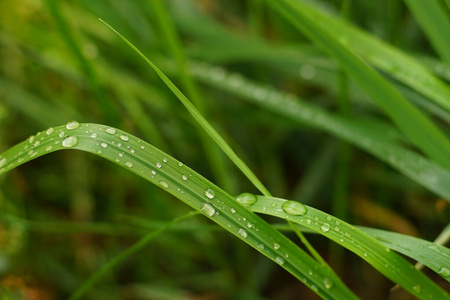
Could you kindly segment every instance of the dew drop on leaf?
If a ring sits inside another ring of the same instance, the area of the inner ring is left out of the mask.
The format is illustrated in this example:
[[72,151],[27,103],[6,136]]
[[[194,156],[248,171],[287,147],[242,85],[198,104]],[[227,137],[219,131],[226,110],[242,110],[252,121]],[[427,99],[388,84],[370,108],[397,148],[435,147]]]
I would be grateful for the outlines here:
[[156,165],[157,168],[161,168],[162,166],[160,162],[157,162]]
[[278,264],[283,265],[284,263],[284,259],[282,257],[278,256],[275,258],[275,260]]
[[333,285],[332,281],[328,278],[324,278],[323,281],[324,285],[326,289],[330,289]]
[[76,121],[71,121],[66,124],[66,129],[71,130],[75,129],[80,127],[80,123]]
[[277,251],[280,247],[280,245],[276,243],[273,245],[274,250],[275,248]]
[[133,166],[133,163],[131,162],[126,162],[125,165],[126,166],[130,168],[134,167]]
[[185,182],[188,178],[187,176],[183,174],[182,177],[182,178]]
[[328,232],[330,228],[330,225],[328,223],[324,223],[321,227],[321,231],[324,232]]
[[215,193],[212,189],[209,189],[205,190],[205,195],[207,198],[212,199],[215,197]]
[[92,133],[90,137],[93,138],[97,138],[98,134],[94,132],[95,133]]
[[202,212],[210,217],[212,217],[215,213],[215,209],[211,204],[207,203],[205,203],[202,208],[201,210]]
[[166,182],[162,181],[158,183],[160,184],[159,185],[164,188],[168,188],[168,184]]
[[283,203],[282,208],[284,212],[290,215],[302,215],[306,214],[307,210],[305,206],[302,204],[296,201],[287,201]]
[[99,145],[103,148],[107,148],[108,144],[104,142],[103,142]]
[[110,128],[105,129],[105,133],[106,132],[110,134],[116,134],[116,130],[114,128],[108,127]]
[[247,206],[251,206],[257,201],[257,197],[254,195],[250,193],[243,193],[236,197],[236,200],[244,206],[249,207]]
[[62,142],[62,146],[65,147],[73,147],[77,145],[78,143],[78,138],[74,136],[67,136]]
[[51,127],[46,130],[46,134],[49,135],[54,132],[54,129]]
[[126,135],[120,135],[120,139],[124,141],[128,141],[129,139],[130,138]]
[[[438,272],[438,274],[440,274],[442,276],[448,278],[446,277],[450,277],[450,271],[449,269],[445,267],[441,267]],[[0,164],[1,166],[1,161]]]
[[246,238],[247,238],[247,232],[242,228],[240,229],[239,229],[238,233],[241,237]]

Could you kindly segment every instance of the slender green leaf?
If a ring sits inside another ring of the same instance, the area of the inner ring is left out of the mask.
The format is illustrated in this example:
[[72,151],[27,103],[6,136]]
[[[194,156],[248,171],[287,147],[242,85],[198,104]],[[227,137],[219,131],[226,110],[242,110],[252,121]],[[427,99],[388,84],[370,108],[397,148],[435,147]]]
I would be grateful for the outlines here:
[[229,73],[222,68],[204,64],[192,64],[192,73],[205,82],[224,90],[228,91],[262,107],[300,123],[317,128],[349,142],[384,161],[414,181],[450,201],[450,171],[428,160],[422,156],[397,143],[399,139],[398,133],[394,128],[373,122],[369,123],[356,119],[347,118],[326,111],[322,108],[302,100],[291,94],[283,93],[260,84],[254,83],[237,73]]
[[[367,234],[353,226],[339,219],[318,210],[295,201],[290,201],[278,198],[261,196],[255,196],[257,201],[250,205],[250,209],[255,212],[273,215],[290,221],[311,229],[327,237],[361,257],[386,276],[406,289],[412,294],[421,299],[427,299],[431,298],[440,299],[450,299],[449,295],[416,269],[409,263],[400,256],[383,245]],[[446,267],[446,265],[441,265],[441,267]]]
[[394,122],[417,147],[439,163],[446,167],[450,168],[450,142],[444,134],[427,118],[401,96],[401,94],[390,85],[375,71],[369,67],[347,47],[339,42],[336,38],[324,30],[317,20],[303,10],[304,5],[299,2],[288,0],[281,1],[269,1],[268,3],[297,28],[304,33],[331,56],[335,58],[349,75],[354,80],[384,109]]
[[315,261],[291,241],[274,229],[270,225],[250,211],[241,207],[234,198],[179,161],[140,139],[118,129],[96,124],[81,124],[74,121],[66,125],[48,129],[11,148],[0,156],[0,175],[26,162],[46,154],[63,149],[77,149],[93,153],[113,162],[155,184],[212,220],[234,235],[277,263],[299,279],[324,299],[358,299],[355,295],[345,286],[330,268]]
[[419,1],[413,0],[404,0],[404,1],[415,17],[423,30],[429,38],[436,51],[444,62],[450,63],[450,40],[448,37],[448,32],[450,32],[450,20],[448,15],[441,4],[436,0]]

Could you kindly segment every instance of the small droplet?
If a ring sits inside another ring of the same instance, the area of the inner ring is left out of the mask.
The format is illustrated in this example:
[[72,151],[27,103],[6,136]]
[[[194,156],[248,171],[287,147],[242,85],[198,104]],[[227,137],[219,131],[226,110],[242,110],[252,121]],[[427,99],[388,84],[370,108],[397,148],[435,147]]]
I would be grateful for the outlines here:
[[250,193],[243,193],[236,197],[236,199],[237,201],[244,206],[248,207],[253,205],[257,200],[257,197],[254,195]]
[[415,285],[414,287],[413,285],[413,290],[418,293],[420,293],[421,289],[420,285]]
[[330,228],[330,225],[328,223],[324,223],[322,227],[321,225],[321,231],[324,232],[328,232]]
[[159,185],[164,188],[168,188],[168,184],[166,182],[162,181],[158,183],[160,184]]
[[161,168],[162,166],[160,162],[157,162],[156,165],[157,168]]
[[4,166],[5,164],[6,166],[7,159],[6,158],[2,158],[0,161],[0,168]]
[[282,257],[278,256],[275,258],[275,260],[278,264],[283,265],[284,263],[284,259]]
[[51,127],[46,130],[46,134],[49,135],[54,132],[54,129]]
[[122,152],[118,154],[119,157],[123,157],[124,155],[124,153]]
[[212,217],[215,213],[215,209],[211,204],[207,203],[205,203],[202,208],[201,211],[210,217]]
[[60,139],[61,138],[65,136],[65,132],[63,131],[62,130],[59,134]]
[[180,162],[179,161],[178,166],[182,167],[184,165],[182,164],[184,163]]
[[66,125],[66,129],[71,130],[75,129],[80,127],[80,123],[76,121],[70,121],[72,122],[68,122]]
[[332,219],[332,217],[331,216],[327,216],[327,221],[331,221]]
[[124,141],[128,141],[129,139],[130,138],[126,135],[120,135],[120,139]]
[[126,166],[130,168],[134,167],[133,166],[133,163],[131,162],[126,162],[125,165]]
[[307,219],[306,221],[307,225],[311,225],[312,222],[311,219]]
[[164,157],[163,160],[164,163],[167,163],[168,161],[168,159]]
[[145,146],[143,145],[139,147],[141,148],[140,149],[144,150],[145,148]]
[[103,148],[107,148],[108,144],[104,142],[103,142],[99,145]]
[[29,143],[33,143],[33,142],[35,138],[34,136],[30,136],[29,139]]
[[239,228],[238,234],[244,238],[247,238],[247,233],[242,227],[240,230]]
[[52,146],[49,146],[45,149],[47,152],[52,150]]
[[93,138],[97,138],[98,136],[98,134],[94,132],[95,133],[92,133],[90,137]]
[[152,175],[156,175],[156,171],[154,170],[152,170],[151,173]]
[[105,132],[109,133],[110,134],[116,134],[116,130],[114,128],[110,127],[106,129],[105,128]]
[[212,199],[215,197],[215,193],[212,189],[209,189],[205,190],[205,195],[207,198]]
[[306,214],[307,210],[305,206],[302,204],[296,201],[287,201],[283,203],[282,208],[285,213],[292,215],[302,215]]
[[132,148],[130,151],[131,154],[134,154],[135,152],[134,148],[133,150]]
[[232,214],[236,213],[236,210],[234,208],[232,208],[230,209],[231,213],[234,213]]
[[273,245],[273,247],[276,251],[277,250],[280,248],[280,245],[276,243]]
[[187,176],[183,174],[182,177],[182,178],[185,182],[188,178]]
[[62,146],[65,147],[73,147],[77,145],[78,143],[78,138],[74,136],[67,136],[62,142]]
[[332,281],[328,278],[324,278],[323,281],[324,285],[326,289],[330,289],[333,285]]
[[[444,278],[450,277],[450,271],[449,269],[445,267],[441,267],[438,272],[438,274],[439,274],[444,277],[446,277]],[[1,166],[1,162],[0,164]]]

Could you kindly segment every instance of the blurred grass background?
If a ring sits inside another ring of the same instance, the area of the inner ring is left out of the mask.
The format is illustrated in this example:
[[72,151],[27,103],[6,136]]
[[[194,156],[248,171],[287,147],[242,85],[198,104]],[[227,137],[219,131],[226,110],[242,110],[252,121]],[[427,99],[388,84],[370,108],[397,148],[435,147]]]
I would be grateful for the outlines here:
[[[450,218],[448,202],[434,195],[375,158],[307,125],[302,126],[218,88],[196,80],[190,73],[190,66],[206,62],[243,75],[255,81],[299,96],[330,111],[368,121],[388,122],[369,97],[341,72],[337,65],[259,0],[183,0],[157,1],[129,0],[67,1],[45,0],[1,0],[0,8],[0,153],[40,130],[72,120],[115,126],[140,137],[169,153],[234,195],[245,191],[256,192],[254,188],[211,142],[207,140],[175,97],[140,59],[97,19],[102,18],[116,28],[162,68],[245,160],[274,195],[303,202],[355,224],[380,228],[434,240]],[[0,178],[0,285],[5,299],[61,299],[67,297],[83,280],[143,234],[188,211],[187,207],[158,188],[93,155],[65,150],[31,162]],[[181,223],[173,230],[159,237],[148,247],[127,260],[89,293],[88,299],[294,299],[300,294],[309,300],[317,297],[279,267],[234,238],[212,226],[200,216]],[[343,14],[351,22],[410,54],[431,57],[436,56],[410,12],[397,0],[369,1],[353,0]],[[392,284],[367,264],[321,237],[310,236],[312,243],[351,288],[364,299],[385,299]],[[342,1],[314,1],[332,13],[340,14]],[[437,119],[438,124],[448,133],[448,125]],[[396,299],[406,296],[398,292],[390,295]],[[443,281],[430,273],[437,282]]]

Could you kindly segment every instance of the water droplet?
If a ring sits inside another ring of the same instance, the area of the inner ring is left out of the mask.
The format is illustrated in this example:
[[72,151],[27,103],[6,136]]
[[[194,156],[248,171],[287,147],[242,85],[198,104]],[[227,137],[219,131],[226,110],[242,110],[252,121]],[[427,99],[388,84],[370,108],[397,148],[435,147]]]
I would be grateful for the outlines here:
[[182,178],[185,182],[188,178],[187,176],[183,174],[182,177]]
[[52,146],[49,146],[45,149],[47,152],[52,150]]
[[166,182],[162,181],[158,183],[160,184],[159,185],[164,188],[168,188],[168,184]]
[[253,224],[249,222],[248,221],[247,226],[248,228],[252,228],[253,226]]
[[51,127],[46,130],[46,134],[49,135],[53,133],[54,131],[55,130]]
[[65,136],[65,132],[63,131],[62,131],[59,133],[59,137],[62,138]]
[[29,143],[32,143],[34,141],[35,137],[34,136],[30,136],[29,139]]
[[36,141],[33,145],[33,147],[36,147],[40,145],[40,141]]
[[124,152],[122,152],[118,154],[119,157],[123,157],[124,156]]
[[92,133],[90,137],[93,138],[97,138],[98,136],[98,134],[94,132],[95,133]]
[[126,166],[130,168],[134,167],[133,166],[133,163],[131,162],[126,162],[125,165]]
[[164,157],[163,160],[164,163],[167,163],[168,161],[168,159]]
[[141,148],[140,149],[144,150],[145,148],[145,146],[143,145],[139,147]]
[[209,189],[205,190],[205,195],[207,198],[212,199],[215,197],[215,193],[212,189]]
[[75,129],[80,127],[80,123],[76,121],[70,121],[72,122],[68,122],[66,125],[66,129],[71,130]]
[[116,130],[114,128],[110,127],[106,129],[105,128],[105,132],[109,133],[110,134],[116,134]]
[[332,219],[332,217],[331,216],[327,216],[327,221],[331,221]]
[[0,161],[0,167],[4,167],[2,166],[6,165],[7,159],[6,158],[2,158]]
[[151,173],[152,175],[156,175],[156,171],[154,170],[152,170]]
[[240,230],[239,228],[238,234],[244,238],[248,237],[247,236],[247,232],[242,228]]
[[[445,267],[441,267],[439,271],[438,270],[438,274],[440,274],[442,276],[448,278],[446,277],[450,277],[450,271],[449,269]],[[1,162],[0,164],[1,166]]]
[[274,250],[275,248],[277,251],[280,247],[280,245],[276,243],[273,245]]
[[277,256],[275,259],[275,260],[278,264],[283,265],[284,263],[284,259],[281,257]]
[[415,285],[414,287],[413,285],[413,290],[418,293],[420,293],[421,289],[420,285]]
[[312,222],[311,219],[307,219],[306,221],[307,225],[311,225]]
[[65,147],[73,147],[77,145],[78,143],[78,138],[74,136],[67,136],[62,142],[62,146]]
[[340,225],[342,223],[338,220],[336,220],[335,223],[336,225]]
[[178,166],[182,167],[184,165],[182,164],[184,163],[180,162],[179,161]]
[[210,217],[212,217],[215,213],[215,209],[211,204],[207,203],[205,203],[202,208],[201,211]]
[[108,144],[104,142],[103,142],[99,145],[103,148],[107,148]]
[[157,168],[161,168],[162,166],[160,162],[157,162],[156,165]]
[[126,135],[120,135],[120,139],[124,141],[128,141],[129,139],[130,138]]
[[306,214],[307,210],[305,206],[302,204],[296,201],[287,201],[283,203],[282,208],[284,212],[290,215],[302,215]]
[[236,199],[237,201],[244,206],[249,207],[247,206],[251,206],[257,201],[257,197],[254,195],[250,193],[243,193],[236,197]]
[[134,148],[133,150],[132,148],[130,151],[131,154],[134,154],[135,152]]
[[326,289],[330,289],[333,285],[332,281],[328,278],[324,278],[323,281],[324,285]]
[[321,226],[321,231],[324,232],[328,232],[330,228],[330,225],[328,223],[324,223],[322,227]]

